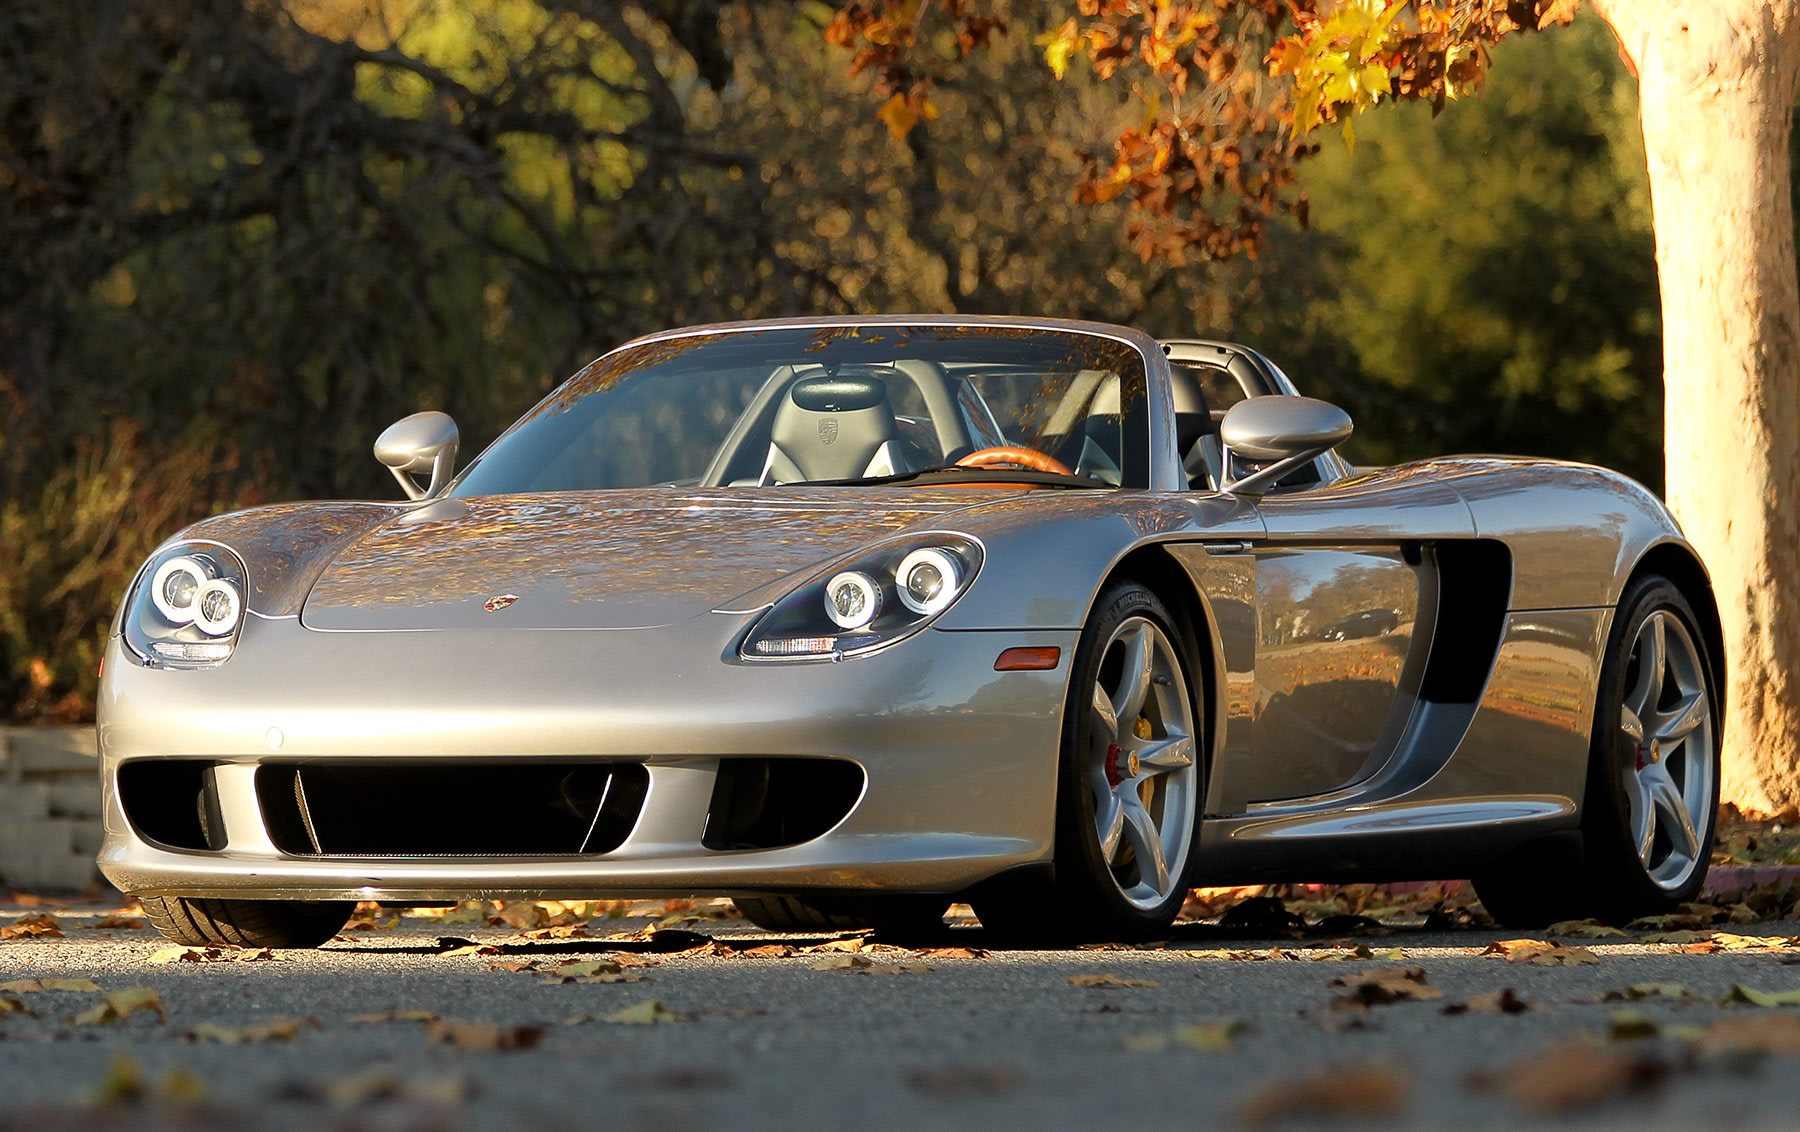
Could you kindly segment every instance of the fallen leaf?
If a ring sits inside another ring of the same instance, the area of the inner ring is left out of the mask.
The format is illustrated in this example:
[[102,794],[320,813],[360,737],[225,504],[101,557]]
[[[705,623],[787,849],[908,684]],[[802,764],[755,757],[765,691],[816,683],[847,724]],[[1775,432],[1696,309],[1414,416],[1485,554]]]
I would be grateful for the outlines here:
[[49,938],[63,938],[62,926],[55,916],[49,913],[35,913],[24,916],[5,927],[0,929],[0,940],[38,937]]
[[990,957],[990,952],[983,949],[960,947],[947,947],[920,950],[917,954],[922,958],[945,959],[985,959]]
[[144,918],[127,914],[114,913],[108,915],[93,923],[85,926],[91,929],[99,930],[104,929],[141,930],[147,929],[148,923]]
[[474,1094],[473,1086],[461,1076],[438,1076],[418,1078],[401,1078],[393,1070],[383,1067],[328,1081],[323,1084],[323,1097],[335,1107],[346,1108],[383,1100],[400,1098],[428,1105],[451,1106],[462,1104]]
[[1660,1032],[1657,1022],[1649,1016],[1636,1011],[1615,1011],[1608,1018],[1608,1036],[1615,1041],[1630,1041],[1647,1039],[1657,1037]]
[[44,978],[39,981],[43,990],[53,992],[99,992],[102,988],[92,980],[84,978]]
[[1694,1043],[1696,1052],[1707,1057],[1735,1053],[1757,1052],[1800,1057],[1800,1018],[1784,1012],[1727,1018],[1714,1023],[1699,1034]]
[[489,970],[499,972],[516,973],[540,970],[536,960],[509,960],[490,963]]
[[866,969],[873,966],[873,960],[861,955],[847,954],[827,957],[816,961],[810,964],[811,969],[825,971],[834,970]]
[[1347,1064],[1305,1076],[1275,1081],[1254,1092],[1239,1107],[1239,1117],[1244,1124],[1257,1127],[1290,1116],[1305,1114],[1352,1117],[1398,1116],[1406,1107],[1410,1085],[1407,1078],[1394,1069],[1380,1064]]
[[686,1016],[670,1010],[657,1000],[651,998],[610,1014],[598,1015],[578,1015],[565,1020],[565,1024],[578,1024],[591,1021],[630,1025],[671,1023],[686,1021]]
[[914,1092],[946,1099],[960,1099],[969,1097],[1002,1095],[1015,1091],[1022,1082],[1021,1075],[1013,1068],[1002,1066],[957,1066],[939,1069],[912,1069],[906,1075],[907,1086]]
[[220,946],[173,946],[158,950],[147,957],[146,962],[153,964],[164,964],[178,962],[240,962],[271,961],[275,959],[274,952],[268,948],[236,948]]
[[0,992],[8,992],[16,994],[29,993],[43,993],[46,989],[38,979],[21,979],[0,984]]
[[1711,921],[1710,916],[1705,918],[1686,913],[1676,913],[1635,919],[1626,925],[1629,930],[1638,931],[1664,932],[1687,929],[1698,929],[1706,927]]
[[841,952],[854,953],[862,951],[867,945],[866,937],[854,937],[829,941],[804,948],[806,952]]
[[468,955],[475,956],[490,956],[504,954],[500,947],[486,944],[469,944],[437,953],[442,957],[455,957]]
[[1417,967],[1395,967],[1366,970],[1356,975],[1334,979],[1326,986],[1344,991],[1333,1003],[1333,1009],[1359,1011],[1374,1005],[1384,1005],[1409,1000],[1427,1000],[1442,997],[1442,991],[1427,984],[1424,969]]
[[1554,936],[1582,938],[1629,937],[1626,932],[1595,919],[1561,921],[1551,924],[1545,929],[1547,934]]
[[1071,986],[1094,988],[1153,988],[1159,985],[1156,981],[1144,979],[1134,979],[1124,978],[1108,973],[1071,975],[1067,980]]
[[565,976],[582,977],[605,973],[619,973],[623,966],[614,960],[595,960],[593,961],[572,962],[559,965],[554,972]]
[[104,993],[100,1003],[74,1018],[75,1024],[88,1025],[110,1025],[141,1011],[155,1012],[159,1020],[166,1023],[167,1013],[156,991],[148,987],[138,987]]
[[611,984],[650,981],[648,976],[632,972],[615,972],[581,976],[575,976],[558,974],[538,980],[539,985],[559,985],[580,983],[587,984]]
[[550,918],[534,901],[506,901],[488,920],[489,926],[509,926],[520,930],[537,928],[544,925]]
[[1766,992],[1739,984],[1733,984],[1721,1001],[1721,1005],[1751,1005],[1761,1007],[1793,1006],[1800,1005],[1800,989],[1775,992]]
[[528,1050],[537,1045],[545,1031],[545,1027],[532,1025],[504,1027],[482,1022],[447,1019],[438,1019],[427,1024],[425,1038],[426,1044],[447,1044],[459,1049],[483,1051]]
[[252,1025],[237,1029],[231,1029],[208,1023],[200,1023],[188,1030],[184,1036],[187,1040],[232,1045],[275,1041],[290,1042],[299,1033],[302,1023],[296,1019],[280,1018],[271,1022]]
[[527,931],[523,933],[525,938],[536,941],[551,940],[564,940],[578,938],[593,938],[595,934],[582,925],[557,925]]
[[1782,949],[1791,945],[1793,941],[1785,937],[1755,936],[1742,935],[1724,932],[1714,932],[1711,937],[1711,941],[1728,950],[1749,950]]
[[790,945],[784,944],[769,944],[746,949],[737,953],[740,957],[751,958],[781,958],[790,957],[798,953],[797,949]]
[[1573,965],[1598,963],[1600,958],[1587,948],[1567,946],[1556,942],[1525,939],[1515,939],[1492,943],[1481,953],[1499,955],[1511,962],[1525,962],[1537,965]]
[[1532,1003],[1518,996],[1513,987],[1505,987],[1496,991],[1472,997],[1464,1001],[1446,1005],[1442,1012],[1448,1016],[1466,1013],[1486,1013],[1517,1014],[1532,1010]]
[[1652,933],[1639,937],[1639,942],[1650,944],[1689,944],[1710,941],[1714,933],[1703,931],[1684,930]]
[[1667,1064],[1656,1057],[1600,1048],[1585,1041],[1575,1041],[1514,1064],[1494,1074],[1480,1075],[1470,1081],[1470,1087],[1502,1092],[1523,1108],[1540,1113],[1560,1112],[1595,1103],[1619,1093],[1644,1091],[1656,1085],[1670,1072]]
[[36,1013],[28,1008],[18,999],[5,995],[0,995],[0,1016],[11,1014],[20,1014],[26,1017],[33,1018],[37,1017]]
[[1693,998],[1683,985],[1675,983],[1662,983],[1646,982],[1615,990],[1607,990],[1601,994],[1599,1001],[1633,1001],[1656,997],[1686,1000]]
[[485,907],[478,902],[471,906],[461,907],[441,915],[430,918],[429,922],[441,924],[465,924],[486,923],[489,917]]
[[396,1009],[353,1016],[349,1021],[356,1023],[412,1022],[432,1022],[438,1020],[438,1015],[428,1011],[409,1009]]
[[1168,1032],[1141,1035],[1124,1039],[1123,1044],[1127,1050],[1149,1052],[1162,1050],[1174,1045],[1210,1052],[1229,1050],[1234,1038],[1250,1029],[1247,1024],[1237,1018],[1219,1021],[1187,1025]]

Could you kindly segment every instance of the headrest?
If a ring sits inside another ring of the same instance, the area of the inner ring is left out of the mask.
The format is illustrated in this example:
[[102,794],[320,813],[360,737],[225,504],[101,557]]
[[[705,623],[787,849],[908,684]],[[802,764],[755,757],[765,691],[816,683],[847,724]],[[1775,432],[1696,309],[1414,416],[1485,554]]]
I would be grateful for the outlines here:
[[896,436],[897,428],[885,383],[879,378],[840,373],[835,375],[812,377],[795,382],[775,417],[771,432],[771,468],[776,482],[857,478],[866,474],[878,451]]

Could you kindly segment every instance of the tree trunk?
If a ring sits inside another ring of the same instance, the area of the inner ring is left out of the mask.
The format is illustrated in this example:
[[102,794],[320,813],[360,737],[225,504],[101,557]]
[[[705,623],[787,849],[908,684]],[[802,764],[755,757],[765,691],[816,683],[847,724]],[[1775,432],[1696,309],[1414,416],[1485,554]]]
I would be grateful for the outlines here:
[[1663,312],[1668,502],[1712,573],[1723,624],[1728,675],[1722,797],[1746,809],[1782,813],[1800,809],[1800,289],[1797,284],[1788,148],[1800,61],[1800,0],[1593,0],[1638,71]]

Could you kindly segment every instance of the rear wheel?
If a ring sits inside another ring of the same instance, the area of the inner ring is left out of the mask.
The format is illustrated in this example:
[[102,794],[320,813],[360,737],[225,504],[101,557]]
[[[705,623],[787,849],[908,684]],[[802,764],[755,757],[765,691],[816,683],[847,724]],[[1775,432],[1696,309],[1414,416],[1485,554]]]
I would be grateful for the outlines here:
[[804,933],[874,930],[877,936],[894,939],[929,939],[945,931],[943,917],[951,902],[948,896],[902,894],[867,896],[823,894],[803,896],[734,897],[734,902],[743,916],[755,925],[771,932]]
[[1529,868],[1502,867],[1476,879],[1476,888],[1491,915],[1509,926],[1536,926],[1558,919],[1593,916],[1623,921],[1671,911],[1698,896],[1706,876],[1718,803],[1720,712],[1713,667],[1691,606],[1669,580],[1651,574],[1632,584],[1622,599],[1601,674],[1580,834],[1581,868],[1550,876]]
[[314,948],[330,940],[346,925],[356,906],[352,901],[275,901],[141,896],[139,900],[150,923],[167,939],[184,945],[283,948]]
[[1200,731],[1187,654],[1163,603],[1144,586],[1127,582],[1104,593],[1077,647],[1065,716],[1058,786],[1054,889],[1033,898],[1001,893],[976,899],[974,908],[986,928],[1009,934],[1114,939],[1150,939],[1168,931],[1185,898],[1203,786],[1197,740]]

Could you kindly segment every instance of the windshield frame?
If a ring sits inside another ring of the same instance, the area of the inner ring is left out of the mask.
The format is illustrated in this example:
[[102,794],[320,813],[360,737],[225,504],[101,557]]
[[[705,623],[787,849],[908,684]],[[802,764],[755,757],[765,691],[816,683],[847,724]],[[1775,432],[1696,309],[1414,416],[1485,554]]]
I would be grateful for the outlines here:
[[[1076,320],[997,316],[870,315],[784,318],[711,324],[665,330],[625,342],[594,359],[555,388],[510,425],[450,480],[436,498],[458,497],[468,477],[491,454],[559,397],[566,397],[568,385],[601,370],[621,355],[660,343],[695,337],[750,336],[775,330],[865,329],[894,328],[1031,331],[1098,338],[1128,347],[1143,368],[1144,396],[1128,411],[1123,422],[1131,456],[1118,487],[1067,477],[1061,486],[1084,486],[1094,490],[1169,490],[1172,480],[1186,486],[1173,450],[1168,363],[1157,340],[1133,328]],[[857,481],[854,486],[929,486],[930,477],[901,476],[887,480]],[[844,481],[811,481],[778,485],[787,488],[848,486]],[[1018,477],[1003,469],[992,469],[995,484],[1013,484]],[[1134,436],[1138,447],[1129,447]]]

